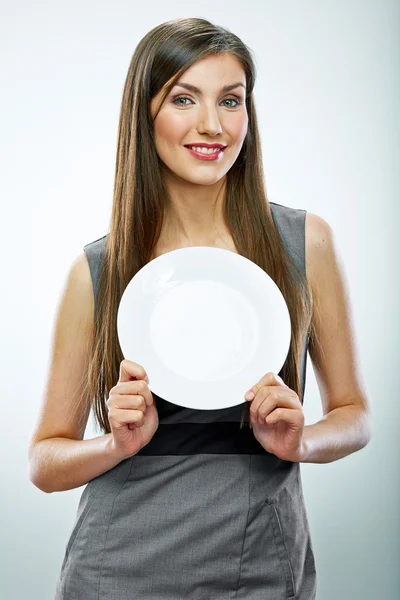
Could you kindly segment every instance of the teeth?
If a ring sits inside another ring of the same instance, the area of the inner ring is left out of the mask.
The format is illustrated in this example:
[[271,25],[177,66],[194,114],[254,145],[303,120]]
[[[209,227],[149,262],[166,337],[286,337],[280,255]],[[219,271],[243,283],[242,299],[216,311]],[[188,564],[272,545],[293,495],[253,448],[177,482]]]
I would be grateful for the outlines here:
[[210,154],[218,152],[222,149],[220,148],[213,148],[197,147],[189,146],[190,149],[206,154]]

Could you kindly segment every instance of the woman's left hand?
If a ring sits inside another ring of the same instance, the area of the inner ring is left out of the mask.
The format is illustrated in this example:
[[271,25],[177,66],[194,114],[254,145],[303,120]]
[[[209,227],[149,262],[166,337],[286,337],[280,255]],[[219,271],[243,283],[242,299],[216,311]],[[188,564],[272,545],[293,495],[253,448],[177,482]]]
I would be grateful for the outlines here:
[[299,462],[303,454],[303,443],[304,417],[302,405],[296,392],[289,388],[278,375],[268,372],[261,380],[248,391],[244,397],[248,402],[252,399],[245,398],[249,392],[253,392],[254,398],[251,403],[250,410],[250,418],[254,416],[256,421],[252,423],[254,435],[258,442],[269,452],[284,460]]

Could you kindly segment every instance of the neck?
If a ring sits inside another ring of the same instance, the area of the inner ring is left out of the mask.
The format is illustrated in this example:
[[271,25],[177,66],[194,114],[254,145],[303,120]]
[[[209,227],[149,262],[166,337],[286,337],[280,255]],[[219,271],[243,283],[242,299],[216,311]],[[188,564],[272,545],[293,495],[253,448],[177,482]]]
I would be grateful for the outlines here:
[[174,243],[188,245],[201,245],[214,242],[222,234],[226,234],[227,229],[223,214],[226,178],[206,186],[191,183],[186,180],[171,180],[167,178],[166,183],[170,201],[165,211],[163,230],[164,238]]

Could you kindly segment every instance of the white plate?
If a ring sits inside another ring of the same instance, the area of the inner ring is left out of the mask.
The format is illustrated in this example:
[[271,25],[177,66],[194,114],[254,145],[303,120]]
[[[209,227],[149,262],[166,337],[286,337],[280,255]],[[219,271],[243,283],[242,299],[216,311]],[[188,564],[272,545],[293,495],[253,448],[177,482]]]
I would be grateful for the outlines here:
[[263,269],[248,259],[233,252],[213,247],[197,246],[167,252],[146,264],[130,281],[121,299],[117,319],[118,338],[124,357],[142,365],[147,372],[151,391],[165,400],[187,408],[211,410],[231,407],[245,402],[244,395],[268,370],[278,374],[285,362],[289,349],[291,333],[290,315],[284,298],[276,284]]

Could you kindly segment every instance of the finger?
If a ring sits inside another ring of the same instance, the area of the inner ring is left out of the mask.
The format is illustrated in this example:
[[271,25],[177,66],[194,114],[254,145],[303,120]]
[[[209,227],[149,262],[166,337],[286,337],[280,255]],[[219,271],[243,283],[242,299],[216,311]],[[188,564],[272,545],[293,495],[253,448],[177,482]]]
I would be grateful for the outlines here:
[[137,381],[133,381],[118,383],[115,387],[110,390],[110,395],[135,396],[135,395],[143,397],[144,401],[148,407],[154,403],[154,398],[152,393],[148,387],[147,383],[143,380],[139,380]]
[[114,394],[129,395],[140,395],[147,399],[147,404],[149,405],[153,403],[153,396],[149,388],[147,383],[143,380],[134,380],[136,381],[120,382],[109,392]]
[[[271,392],[271,387],[265,387],[265,386],[260,389],[257,389],[255,397],[251,403],[249,410],[251,416],[257,419],[258,417],[259,409],[262,404],[266,399]],[[257,386],[253,386],[253,389],[258,387]]]
[[280,421],[285,421],[283,422],[291,423],[297,425],[301,419],[301,415],[299,416],[300,411],[284,408],[279,407],[266,417],[263,421],[264,422],[269,425],[273,425]]
[[[258,417],[263,420],[271,413],[278,408],[299,409],[299,403],[297,399],[293,394],[291,390],[287,391],[281,387],[276,388],[276,387],[262,388],[270,391],[264,397],[260,404],[258,402]],[[257,396],[253,402],[256,402]],[[262,393],[258,394],[262,397]]]
[[118,428],[118,424],[122,426],[131,423],[140,423],[140,427],[144,422],[145,415],[142,410],[136,409],[111,409],[109,416],[109,420],[112,420],[114,426]]
[[125,358],[120,364],[119,382],[123,382],[130,381],[133,379],[143,380],[148,379],[147,374],[144,368],[139,364],[129,360]]
[[291,391],[287,391],[280,386],[264,386],[258,390],[256,395],[249,408],[250,415],[254,417],[257,421],[260,415],[260,411],[262,411],[263,419],[278,406],[285,406],[294,408],[298,407],[293,396],[289,395]]
[[258,383],[248,390],[248,391],[245,395],[245,400],[252,400],[255,396],[260,388],[264,386],[279,386],[288,387],[281,378],[281,377],[272,372],[269,372],[263,376]]
[[139,409],[145,411],[146,407],[146,402],[144,397],[140,395],[133,395],[131,394],[127,395],[115,394],[113,397],[113,401],[109,405],[109,410],[118,409]]

